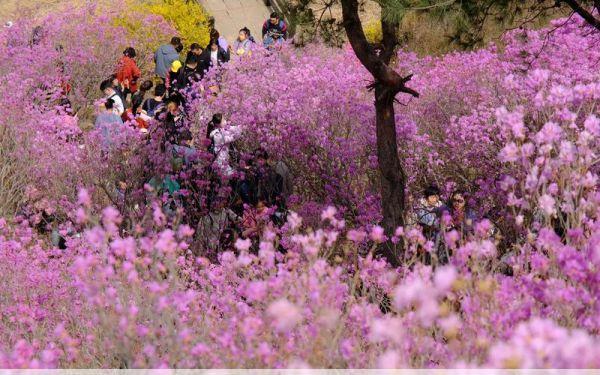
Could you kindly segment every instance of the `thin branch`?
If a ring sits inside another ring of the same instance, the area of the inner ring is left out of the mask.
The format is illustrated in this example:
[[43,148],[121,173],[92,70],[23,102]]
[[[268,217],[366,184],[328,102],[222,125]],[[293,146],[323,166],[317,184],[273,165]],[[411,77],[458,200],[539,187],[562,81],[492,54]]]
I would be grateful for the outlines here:
[[456,3],[456,0],[449,0],[445,2],[433,4],[428,6],[416,7],[407,8],[408,11],[417,11],[428,10],[432,9],[445,7],[453,4]]
[[543,43],[538,52],[535,53],[532,60],[528,62],[528,65],[527,70],[531,69],[531,68],[533,64],[539,57],[543,52],[547,46],[550,40],[551,35],[559,29],[563,27],[568,23],[570,22],[575,13],[576,12],[571,12],[570,16],[562,23],[561,24],[556,26],[552,29],[546,33]]
[[[579,2],[575,0],[559,0],[568,5],[575,12],[579,15],[589,24],[599,30],[600,30],[600,19],[597,18],[585,8]],[[598,0],[595,0],[595,4],[598,5]]]
[[524,26],[537,20],[544,13],[557,7],[557,6],[556,2],[555,4],[545,7],[543,7],[531,17],[524,20],[519,23],[519,25],[511,28],[508,28],[505,30],[510,31],[523,28]]
[[416,91],[405,86],[405,84],[410,78],[407,79],[402,77],[393,69],[386,64],[376,52],[367,40],[362,26],[358,11],[358,4],[357,0],[341,0],[343,17],[343,24],[349,39],[351,45],[357,57],[365,67],[373,76],[378,83],[382,84],[396,93],[401,92],[417,97],[420,95]]

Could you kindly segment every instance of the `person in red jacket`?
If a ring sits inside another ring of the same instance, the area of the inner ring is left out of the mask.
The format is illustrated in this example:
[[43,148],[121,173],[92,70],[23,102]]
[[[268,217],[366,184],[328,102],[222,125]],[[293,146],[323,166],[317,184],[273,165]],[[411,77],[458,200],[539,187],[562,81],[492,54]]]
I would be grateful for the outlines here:
[[123,55],[118,64],[116,76],[119,83],[122,86],[125,99],[129,93],[133,94],[138,90],[137,82],[141,77],[141,72],[134,59],[136,56],[135,48],[129,47],[123,52]]

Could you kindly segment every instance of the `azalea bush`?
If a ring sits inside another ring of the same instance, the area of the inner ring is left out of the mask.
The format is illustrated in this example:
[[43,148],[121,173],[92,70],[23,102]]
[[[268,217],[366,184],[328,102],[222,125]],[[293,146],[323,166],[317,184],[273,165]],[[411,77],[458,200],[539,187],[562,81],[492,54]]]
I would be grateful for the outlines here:
[[[446,196],[455,189],[465,190],[477,215],[471,231],[460,232],[450,227],[448,215],[443,215],[439,244],[427,238],[411,220],[387,239],[380,225],[372,96],[366,88],[369,77],[349,49],[333,50],[318,46],[242,57],[208,75],[188,98],[187,123],[196,140],[197,153],[187,169],[174,159],[160,122],[151,122],[148,137],[125,124],[108,148],[97,130],[83,131],[77,109],[101,95],[91,91],[93,77],[84,77],[64,59],[82,59],[82,66],[98,55],[55,46],[73,25],[54,20],[39,44],[29,45],[30,29],[24,26],[2,31],[0,38],[8,62],[0,62],[0,71],[6,74],[0,108],[2,159],[14,169],[2,167],[0,176],[15,176],[3,187],[22,196],[1,207],[19,207],[19,211],[0,220],[0,368],[150,368],[421,367],[591,368],[600,366],[600,246],[600,202],[597,160],[600,130],[597,36],[577,20],[557,20],[555,32],[519,30],[507,34],[502,51],[492,46],[479,51],[421,58],[404,51],[399,52],[397,70],[415,73],[412,84],[422,95],[417,101],[398,96],[397,117],[400,152],[408,174],[410,203],[417,201],[425,184],[438,183]],[[215,190],[206,135],[206,122],[218,111],[232,124],[240,126],[242,160],[259,146],[290,168],[294,186],[289,215],[281,227],[270,222],[256,240],[239,238],[216,253],[201,244],[199,219],[209,211],[208,194],[226,197],[230,187],[225,183]],[[100,67],[108,66],[122,52],[113,45],[133,43],[124,28],[108,23],[112,35]],[[396,270],[374,255],[385,240],[403,244],[403,265]],[[170,193],[148,181],[168,177],[181,183],[183,204],[173,208]],[[66,80],[78,94],[77,103],[63,104]],[[65,241],[61,249],[49,244],[49,228],[57,231]],[[438,260],[438,249],[452,255],[446,265]],[[19,62],[38,61],[41,50],[44,56],[35,70]],[[79,32],[92,34],[89,21]]]
[[[2,92],[0,114],[3,174],[4,178],[1,188],[3,214],[8,214],[20,208],[51,216],[60,211],[63,218],[68,216],[79,186],[87,186],[99,193],[94,195],[106,204],[112,203],[104,190],[115,196],[114,189],[120,171],[136,171],[144,165],[134,162],[140,143],[136,132],[126,126],[119,136],[120,149],[106,154],[99,148],[98,131],[88,132],[96,115],[98,100],[104,95],[99,88],[99,83],[114,73],[120,56],[126,46],[133,46],[141,51],[148,51],[145,39],[131,39],[125,28],[110,23],[119,16],[117,9],[106,10],[101,2],[67,10],[59,14],[51,13],[38,20],[18,20],[12,28],[2,30],[0,49],[7,58],[0,63],[0,71],[4,78],[0,84]],[[147,21],[152,23],[154,36],[167,40],[174,31],[161,17],[150,16]],[[139,59],[140,64],[148,63],[153,57],[145,52]]]

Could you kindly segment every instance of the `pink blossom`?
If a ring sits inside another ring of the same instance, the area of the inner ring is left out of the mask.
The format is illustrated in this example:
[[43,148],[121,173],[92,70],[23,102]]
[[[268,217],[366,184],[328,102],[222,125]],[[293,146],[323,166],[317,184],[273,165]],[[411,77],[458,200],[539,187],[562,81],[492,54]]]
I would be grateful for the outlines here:
[[302,321],[302,315],[298,307],[290,302],[286,299],[279,299],[269,305],[267,312],[271,319],[276,330],[283,332],[289,331]]
[[400,354],[396,351],[388,350],[380,356],[377,360],[377,368],[382,369],[396,369],[402,366]]
[[298,229],[301,225],[302,223],[302,219],[297,213],[292,211],[288,215],[287,220],[289,224],[291,229],[294,230]]
[[250,248],[252,244],[252,243],[250,239],[237,239],[235,243],[235,248],[241,252],[247,252]]
[[436,287],[442,292],[449,290],[452,286],[457,277],[457,273],[456,269],[452,266],[443,266],[445,267],[438,268],[435,273],[434,278],[434,283]]
[[82,206],[87,208],[91,207],[91,199],[87,190],[85,189],[80,189],[78,193],[78,204]]
[[367,233],[361,230],[349,230],[347,234],[347,238],[351,241],[358,243],[362,242],[366,239]]
[[553,215],[555,212],[555,199],[551,197],[551,196],[547,194],[544,194],[538,199],[538,203],[541,210],[547,215]]
[[370,237],[373,241],[377,243],[381,243],[385,242],[386,238],[383,227],[377,226],[373,226],[371,230]]
[[266,297],[267,287],[266,283],[262,281],[253,281],[248,284],[246,288],[246,297],[251,301],[261,301]]
[[337,214],[337,210],[336,208],[332,206],[328,206],[322,213],[321,216],[321,220],[324,221],[328,220],[331,221],[335,220],[335,215]]
[[504,162],[508,162],[509,163],[517,161],[519,156],[519,148],[514,142],[510,142],[512,143],[507,144],[501,151],[499,155],[499,159]]

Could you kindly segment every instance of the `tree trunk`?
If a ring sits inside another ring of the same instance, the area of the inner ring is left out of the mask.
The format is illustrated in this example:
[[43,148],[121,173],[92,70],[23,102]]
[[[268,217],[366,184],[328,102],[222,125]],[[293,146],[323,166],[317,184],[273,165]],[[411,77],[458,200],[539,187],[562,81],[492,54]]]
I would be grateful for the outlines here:
[[[395,119],[394,102],[395,92],[380,84],[375,89],[376,125],[377,151],[380,178],[381,200],[383,219],[382,223],[387,235],[392,236],[398,226],[404,226],[405,198],[405,191],[406,179],[403,167],[399,160],[398,151]],[[378,250],[395,268],[401,264],[401,257],[400,250],[389,241]]]
[[[576,0],[560,0],[564,3],[568,5],[571,9],[585,20],[588,24],[592,26],[598,30],[600,30],[600,18],[597,18],[593,13],[589,11],[583,3]],[[594,4],[597,9],[600,4],[597,0],[594,0]]]
[[[419,93],[405,85],[413,75],[402,77],[389,65],[394,53],[394,49],[397,44],[398,23],[392,24],[382,18],[382,29],[384,37],[382,51],[376,51],[368,42],[364,33],[358,11],[359,7],[358,0],[341,0],[344,25],[349,41],[357,57],[374,78],[374,82],[368,87],[374,88],[375,94],[377,149],[381,188],[381,202],[383,218],[383,226],[387,236],[393,235],[396,228],[404,225],[405,195],[406,178],[398,156],[398,151],[394,110],[395,96],[399,93],[405,93],[418,98]],[[394,245],[390,240],[378,249],[379,253],[385,257],[392,266],[396,267],[400,265],[402,249]]]

